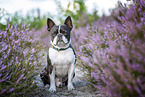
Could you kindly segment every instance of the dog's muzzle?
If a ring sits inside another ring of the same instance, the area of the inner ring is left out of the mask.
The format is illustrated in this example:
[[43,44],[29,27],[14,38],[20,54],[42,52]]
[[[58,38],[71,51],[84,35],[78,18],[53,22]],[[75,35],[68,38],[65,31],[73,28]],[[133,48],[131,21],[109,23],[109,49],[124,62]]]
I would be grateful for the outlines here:
[[57,37],[58,37],[58,41],[63,41],[62,36],[64,35],[62,34],[58,34]]
[[61,45],[64,44],[63,36],[64,35],[60,33],[60,34],[57,35],[57,45]]

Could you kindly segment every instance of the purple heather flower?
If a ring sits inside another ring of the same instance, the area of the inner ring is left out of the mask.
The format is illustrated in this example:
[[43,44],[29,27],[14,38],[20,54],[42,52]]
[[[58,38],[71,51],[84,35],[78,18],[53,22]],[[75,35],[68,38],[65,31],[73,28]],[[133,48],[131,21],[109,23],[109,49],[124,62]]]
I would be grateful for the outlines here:
[[[2,93],[6,92],[7,89],[1,89],[1,90],[0,94],[4,94]],[[1,79],[0,81],[1,83]]]
[[17,30],[17,23],[14,27],[15,30]]
[[10,88],[12,89],[8,89],[10,90],[6,92],[8,93],[11,92],[15,89],[14,88]]
[[6,68],[6,65],[4,65],[0,70],[1,71]]
[[31,23],[26,26],[28,27],[32,24]]

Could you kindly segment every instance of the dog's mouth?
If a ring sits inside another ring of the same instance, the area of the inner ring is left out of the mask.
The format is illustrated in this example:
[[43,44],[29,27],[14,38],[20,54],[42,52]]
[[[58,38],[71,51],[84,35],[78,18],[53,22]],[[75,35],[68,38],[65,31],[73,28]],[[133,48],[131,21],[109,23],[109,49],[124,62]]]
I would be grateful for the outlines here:
[[64,37],[58,37],[56,36],[52,42],[54,46],[56,46],[62,48],[60,47],[64,47],[68,44],[68,40]]
[[64,45],[65,44],[63,40],[58,40],[57,43],[57,45]]
[[63,40],[59,40],[58,42],[57,40],[56,46],[60,47],[64,47],[66,45]]

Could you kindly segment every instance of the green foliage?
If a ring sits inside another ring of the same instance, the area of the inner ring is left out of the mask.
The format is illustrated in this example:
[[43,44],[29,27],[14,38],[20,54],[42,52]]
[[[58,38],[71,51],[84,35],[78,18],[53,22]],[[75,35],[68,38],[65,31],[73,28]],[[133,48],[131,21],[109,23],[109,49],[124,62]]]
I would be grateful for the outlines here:
[[[81,27],[83,27],[90,23],[94,22],[94,21],[99,19],[99,16],[97,14],[98,11],[95,9],[92,14],[91,14],[87,12],[87,8],[85,4],[85,0],[72,0],[74,1],[70,1],[67,6],[67,8],[65,9],[62,7],[60,2],[58,2],[58,6],[60,10],[59,9],[61,15],[63,12],[64,16],[71,16],[73,19],[73,25],[74,23],[76,28]],[[64,21],[62,17],[60,17],[61,24],[62,22],[63,24],[63,20]]]
[[[25,19],[24,20],[25,23],[31,24],[30,27],[30,29],[35,28],[36,30],[41,29],[45,24],[46,26],[46,15],[43,15],[41,18],[40,13],[40,9],[39,8],[37,9],[33,9],[32,11],[28,12]],[[36,17],[35,15],[36,13]]]
[[6,10],[0,8],[0,28],[1,30],[5,30],[6,26],[6,25],[2,23],[2,20],[6,20],[6,19],[9,15],[6,11]]
[[41,29],[45,24],[46,26],[46,15],[40,16],[40,10],[38,7],[37,9],[33,9],[33,10],[28,12],[26,16],[23,16],[21,11],[17,11],[13,14],[9,14],[6,10],[2,9],[0,9],[0,15],[1,13],[0,17],[0,21],[4,20],[3,21],[5,22],[0,22],[0,26],[2,28],[0,28],[1,30],[5,30],[6,28],[7,23],[8,25],[8,18],[10,18],[9,24],[14,25],[18,24],[16,25],[19,27],[20,27],[22,23],[31,24],[29,28],[30,29],[34,29],[36,30]]

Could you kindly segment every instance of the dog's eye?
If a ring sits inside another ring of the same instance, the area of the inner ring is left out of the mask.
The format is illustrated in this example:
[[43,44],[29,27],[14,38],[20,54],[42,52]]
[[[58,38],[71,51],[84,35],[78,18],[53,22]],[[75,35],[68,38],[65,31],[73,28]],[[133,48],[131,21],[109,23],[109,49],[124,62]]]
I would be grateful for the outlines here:
[[52,36],[56,36],[57,34],[57,32],[54,32],[53,31]]
[[64,31],[61,31],[62,34],[67,35],[68,35],[68,33]]

